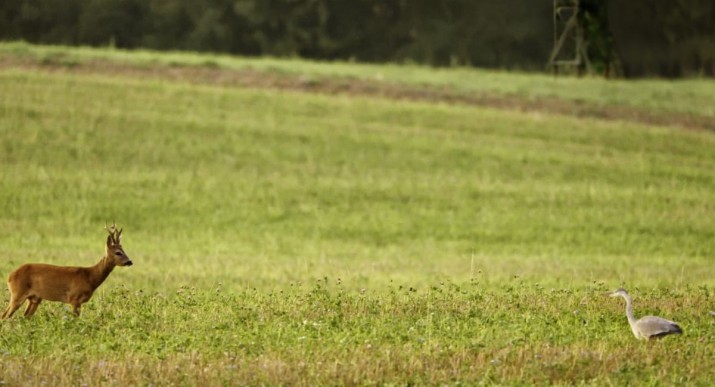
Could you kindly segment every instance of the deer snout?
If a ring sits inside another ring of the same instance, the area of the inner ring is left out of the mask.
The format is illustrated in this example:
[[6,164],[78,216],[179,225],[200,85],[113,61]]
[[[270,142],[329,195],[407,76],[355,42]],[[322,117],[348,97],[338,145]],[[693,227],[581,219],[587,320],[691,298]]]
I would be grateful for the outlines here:
[[126,266],[132,266],[133,264],[134,263],[130,260],[129,260],[123,265]]

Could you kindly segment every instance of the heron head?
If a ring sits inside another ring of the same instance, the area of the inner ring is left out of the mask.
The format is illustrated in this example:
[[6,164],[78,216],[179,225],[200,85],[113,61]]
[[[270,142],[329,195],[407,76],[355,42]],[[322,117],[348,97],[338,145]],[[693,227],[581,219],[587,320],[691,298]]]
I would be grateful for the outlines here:
[[607,293],[610,297],[617,297],[621,296],[624,297],[628,295],[627,291],[625,289],[621,288],[617,289],[617,290]]

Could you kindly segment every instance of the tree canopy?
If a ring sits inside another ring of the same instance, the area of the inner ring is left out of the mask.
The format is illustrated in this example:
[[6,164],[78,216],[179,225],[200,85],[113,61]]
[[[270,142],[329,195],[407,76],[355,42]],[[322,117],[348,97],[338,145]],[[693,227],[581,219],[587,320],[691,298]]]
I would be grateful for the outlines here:
[[[0,3],[0,40],[21,40],[37,43],[77,45],[113,45],[117,47],[203,51],[248,55],[295,56],[316,59],[335,59],[371,62],[412,62],[438,66],[458,65],[525,70],[543,70],[553,45],[552,0],[512,0],[490,1],[459,0],[138,0],[14,0]],[[715,4],[710,0],[635,0],[606,4],[606,0],[581,0],[586,16],[590,55],[596,63],[609,60],[604,48],[617,52],[626,76],[681,76],[697,74],[713,75],[715,67]]]

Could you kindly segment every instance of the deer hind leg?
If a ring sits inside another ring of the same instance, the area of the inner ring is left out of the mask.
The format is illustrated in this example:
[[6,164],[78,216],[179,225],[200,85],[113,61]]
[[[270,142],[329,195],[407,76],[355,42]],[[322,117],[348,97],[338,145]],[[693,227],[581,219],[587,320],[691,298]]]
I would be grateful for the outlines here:
[[26,299],[26,297],[24,298],[16,297],[13,295],[7,308],[2,316],[2,319],[6,319],[11,317],[15,312],[23,304]]
[[34,296],[30,297],[28,297],[28,304],[24,313],[24,316],[29,317],[33,315],[42,300],[41,298]]

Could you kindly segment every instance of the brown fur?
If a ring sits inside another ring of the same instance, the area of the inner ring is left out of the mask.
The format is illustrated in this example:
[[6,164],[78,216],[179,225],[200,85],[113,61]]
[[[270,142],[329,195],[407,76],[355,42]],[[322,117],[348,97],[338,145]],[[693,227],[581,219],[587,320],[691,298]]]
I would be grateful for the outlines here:
[[81,305],[89,300],[96,288],[100,286],[116,266],[129,266],[133,263],[124,252],[120,243],[121,231],[112,226],[107,239],[104,256],[95,266],[85,267],[78,267],[60,266],[45,264],[24,264],[11,273],[8,278],[8,288],[11,294],[10,302],[1,319],[10,318],[21,305],[28,300],[24,315],[28,317],[33,315],[42,300],[63,302],[72,305],[74,314],[79,317]]

